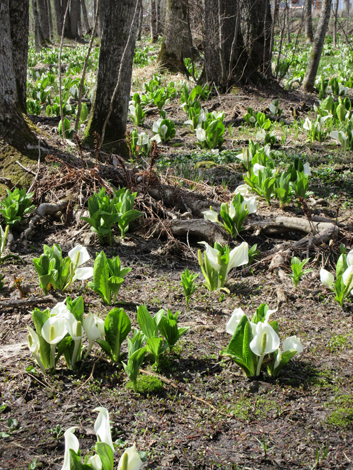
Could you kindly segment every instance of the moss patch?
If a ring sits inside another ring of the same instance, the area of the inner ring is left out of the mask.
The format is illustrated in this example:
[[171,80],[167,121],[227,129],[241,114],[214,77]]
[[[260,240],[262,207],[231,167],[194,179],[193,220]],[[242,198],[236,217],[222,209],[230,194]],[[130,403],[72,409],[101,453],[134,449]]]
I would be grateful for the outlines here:
[[[137,389],[138,393],[144,395],[157,393],[163,389],[163,384],[161,380],[156,377],[152,376],[143,376],[145,375],[141,376],[137,379]],[[133,385],[131,381],[130,381],[126,384],[126,388],[129,389],[133,390]]]
[[331,408],[334,407],[333,411],[330,414],[327,419],[327,422],[332,425],[340,427],[345,428],[353,424],[353,395],[341,395],[336,397],[333,402],[327,403],[326,406]]
[[[24,167],[33,169],[32,168],[34,164],[34,159],[24,155],[13,147],[1,140],[0,141],[0,176],[2,176],[10,179],[13,185],[21,189],[29,187],[33,179],[33,175],[32,175],[21,168],[15,161],[19,161]],[[0,196],[6,195],[6,186],[0,183]]]

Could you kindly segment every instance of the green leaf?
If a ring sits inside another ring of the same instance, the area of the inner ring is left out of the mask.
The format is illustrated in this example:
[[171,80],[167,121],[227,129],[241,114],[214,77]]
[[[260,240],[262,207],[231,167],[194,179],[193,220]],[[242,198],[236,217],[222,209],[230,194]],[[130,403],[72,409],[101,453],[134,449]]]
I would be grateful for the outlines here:
[[100,458],[102,463],[102,470],[113,470],[114,464],[114,456],[113,451],[109,445],[103,442],[97,442],[96,445],[96,451]]
[[141,329],[147,340],[153,337],[157,337],[158,335],[158,327],[156,323],[148,311],[146,305],[140,305],[137,310],[137,321]]
[[106,318],[104,323],[105,331],[105,337],[111,348],[112,359],[116,362],[120,362],[120,352],[121,344],[130,332],[131,328],[131,323],[129,318],[123,309],[113,308],[108,314]]

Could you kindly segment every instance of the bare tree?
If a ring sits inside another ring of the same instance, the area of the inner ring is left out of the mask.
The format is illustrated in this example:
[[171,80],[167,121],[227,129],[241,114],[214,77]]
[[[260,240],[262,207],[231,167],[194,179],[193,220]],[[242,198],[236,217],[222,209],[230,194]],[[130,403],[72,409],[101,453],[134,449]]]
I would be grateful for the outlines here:
[[311,53],[309,58],[309,62],[307,67],[306,74],[304,79],[303,86],[306,91],[313,91],[316,76],[319,65],[324,42],[325,37],[330,17],[332,0],[323,0],[322,5],[320,17],[317,29],[315,35]]
[[150,0],[150,26],[151,42],[153,43],[157,42],[158,38],[157,19],[156,1],[154,0]]
[[305,28],[305,32],[306,42],[311,44],[313,42],[313,38],[312,17],[312,0],[305,0],[304,3],[304,14]]
[[[128,153],[125,136],[129,100],[131,84],[132,69],[138,18],[138,12],[140,8],[140,0],[120,0],[119,2],[115,1],[107,1],[106,5],[97,76],[97,85],[87,128],[88,140],[91,141],[95,132],[102,134],[103,127],[109,110],[112,110],[105,131],[105,140],[111,149],[127,157]],[[116,91],[111,107],[111,100],[116,89]]]

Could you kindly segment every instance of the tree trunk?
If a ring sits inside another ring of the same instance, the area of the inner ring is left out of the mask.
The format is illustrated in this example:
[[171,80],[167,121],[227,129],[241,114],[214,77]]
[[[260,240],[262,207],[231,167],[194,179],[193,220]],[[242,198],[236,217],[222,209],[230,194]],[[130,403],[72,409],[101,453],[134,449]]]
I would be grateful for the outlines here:
[[[25,0],[10,0],[9,4],[10,8],[11,27],[12,53],[13,65],[16,83],[17,96],[17,100],[20,110],[24,113],[26,113],[26,90],[27,70],[28,48],[29,20],[29,2]],[[18,31],[19,28],[22,31]]]
[[161,34],[162,30],[161,17],[161,0],[156,0],[156,23],[157,35]]
[[168,0],[167,4],[164,34],[162,45],[158,58],[159,64],[162,67],[174,72],[180,71],[186,74],[186,70],[183,59],[192,57],[192,40],[189,25],[189,11],[188,0]]
[[322,4],[320,17],[314,40],[311,53],[309,58],[309,62],[307,67],[306,74],[304,79],[303,86],[305,90],[311,92],[314,88],[314,84],[320,60],[326,33],[330,17],[332,0],[323,0]]
[[52,0],[54,1],[55,21],[56,31],[58,36],[61,37],[62,31],[62,26],[63,18],[61,6],[61,1],[59,0]]
[[150,28],[151,42],[153,43],[157,42],[158,38],[157,26],[156,1],[154,0],[150,0]]
[[310,45],[313,41],[312,17],[312,0],[305,0],[304,5],[304,9],[305,27],[305,31],[306,43],[310,43]]
[[271,29],[270,51],[270,64],[272,61],[273,50],[274,44],[275,28],[278,18],[279,8],[280,0],[274,0],[273,16],[272,20]]
[[141,2],[141,4],[139,16],[138,36],[137,38],[139,42],[140,41],[141,41],[142,30],[143,22],[144,9],[143,8],[143,2]]
[[[247,54],[247,61],[246,72],[248,76],[256,74],[261,69],[264,62],[269,64],[270,57],[271,13],[268,13],[270,9],[269,0],[240,0],[242,19],[241,28],[244,44]],[[266,22],[264,20],[268,18]]]
[[335,0],[335,2],[333,10],[333,47],[336,48],[337,46],[337,24],[338,8],[339,0]]
[[[103,126],[106,119],[113,93],[116,87],[120,68],[121,72],[119,84],[115,97],[111,114],[105,132],[105,140],[112,151],[128,156],[128,152],[125,137],[126,126],[130,92],[132,71],[138,15],[138,10],[140,6],[140,0],[120,0],[119,2],[113,1],[107,2],[99,60],[97,78],[97,86],[87,128],[88,139],[92,140],[94,132],[102,133]],[[121,60],[126,46],[127,47],[122,65]],[[130,27],[131,31],[130,41],[128,42]],[[136,7],[137,12],[135,16]]]
[[286,17],[287,35],[287,42],[290,43],[291,43],[290,25],[290,16],[289,5],[288,0],[286,0],[285,3],[285,13]]
[[28,41],[29,9],[27,0],[2,0],[0,4],[0,80],[0,138],[17,149],[22,150],[27,148],[29,144],[34,144],[38,141],[32,134],[22,114],[25,107],[23,92],[24,93],[26,89],[26,82],[24,78],[24,69],[27,69]]
[[91,29],[89,25],[88,16],[87,11],[86,4],[85,0],[81,0],[81,2],[83,21],[85,34],[90,34]]
[[32,6],[34,19],[35,35],[35,48],[37,53],[41,51],[39,50],[46,45],[40,19],[39,12],[39,0],[32,0]]
[[103,33],[105,18],[105,12],[107,8],[108,10],[108,4],[111,2],[108,0],[100,0],[98,8],[98,26],[97,30],[99,38],[100,37],[102,37]]
[[80,26],[80,0],[71,0],[70,11],[70,27],[71,31],[70,31],[72,40],[73,39],[78,39],[80,36],[79,32]]
[[50,41],[49,22],[47,0],[37,0],[38,9],[39,17],[40,24],[45,44],[46,44]]
[[347,14],[347,34],[349,34],[349,25],[350,9],[350,0],[345,0],[345,6]]
[[49,40],[52,41],[54,40],[53,28],[52,15],[52,11],[51,2],[50,0],[46,0],[47,6],[48,17],[49,23],[48,22],[49,30]]

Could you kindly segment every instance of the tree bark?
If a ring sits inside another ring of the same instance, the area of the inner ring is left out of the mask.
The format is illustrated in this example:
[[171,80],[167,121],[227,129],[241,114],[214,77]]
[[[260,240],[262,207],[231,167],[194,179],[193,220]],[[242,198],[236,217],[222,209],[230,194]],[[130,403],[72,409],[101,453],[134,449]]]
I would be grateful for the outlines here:
[[306,43],[310,43],[310,45],[313,41],[313,37],[312,18],[312,0],[305,0],[304,5],[304,9],[305,27],[305,31]]
[[40,24],[45,44],[46,44],[50,41],[49,22],[48,9],[47,0],[37,0],[39,17]]
[[106,9],[108,9],[109,0],[100,0],[98,8],[98,27],[97,32],[99,37],[102,37],[103,33],[104,26],[105,16]]
[[35,36],[35,48],[37,53],[41,51],[39,50],[46,45],[40,19],[39,12],[39,0],[32,0],[32,7],[34,20]]
[[188,0],[168,0],[167,4],[165,24],[163,41],[160,52],[158,57],[159,65],[164,68],[174,72],[180,71],[186,74],[186,70],[183,59],[192,57],[192,40],[189,25],[189,9]]
[[143,2],[141,2],[141,4],[139,16],[138,36],[137,39],[139,42],[141,39],[142,33],[143,19],[144,11],[143,6]]
[[53,29],[52,14],[51,0],[46,0],[47,8],[48,20],[49,20],[48,24],[49,30],[49,41],[53,41],[54,39]]
[[61,37],[62,31],[62,26],[63,18],[61,6],[61,1],[59,0],[53,0],[54,4],[55,17],[55,21],[56,31],[58,36]]
[[272,61],[273,49],[274,45],[275,27],[278,19],[279,7],[280,0],[274,0],[274,4],[272,20],[271,29],[270,51],[270,64]]
[[25,100],[24,95],[26,88],[25,76],[23,72],[27,68],[28,42],[29,9],[27,0],[2,0],[0,4],[0,92],[0,138],[17,149],[22,150],[27,148],[29,144],[36,144],[37,140],[31,132],[22,114],[25,108]]
[[80,23],[80,13],[81,11],[80,0],[71,0],[70,11],[70,18],[71,38],[74,39],[79,39],[80,35],[80,30],[82,29]]
[[307,91],[311,92],[314,88],[314,84],[317,72],[319,65],[324,42],[325,37],[330,17],[332,0],[323,0],[321,12],[318,26],[316,32],[307,68],[306,73],[303,84],[303,88]]
[[[256,73],[263,63],[263,58],[269,56],[269,52],[264,50],[265,42],[265,33],[270,35],[270,31],[266,30],[264,22],[265,14],[266,9],[270,8],[268,0],[241,0],[242,23],[241,24],[242,33],[245,47],[248,57],[248,73]],[[270,40],[268,41],[268,51],[269,51]]]
[[13,65],[15,77],[18,103],[20,110],[24,113],[26,113],[26,90],[27,70],[28,48],[29,20],[29,2],[26,0],[9,0],[11,22],[10,25],[11,29],[12,51]]
[[[95,131],[101,135],[103,127],[110,105],[111,98],[117,83],[118,75],[121,61],[129,36],[130,29],[135,12],[136,4],[140,7],[140,0],[121,0],[117,2],[107,2],[99,60],[97,78],[97,86],[87,128],[88,140],[92,140]],[[105,140],[111,149],[125,156],[128,155],[127,146],[125,140],[125,134],[131,83],[132,67],[134,54],[138,15],[137,13],[131,32],[131,36],[122,66],[118,89],[115,97],[111,115],[105,131]]]
[[289,5],[288,0],[285,0],[285,13],[286,17],[287,35],[287,42],[290,43],[291,43],[290,25],[290,16]]
[[87,11],[86,4],[85,0],[81,0],[81,2],[83,21],[85,34],[90,34],[91,29],[89,25],[88,16]]
[[337,46],[337,22],[338,10],[338,6],[339,0],[335,0],[335,2],[333,10],[333,47],[336,48]]
[[157,42],[158,38],[157,26],[156,1],[154,0],[150,0],[150,28],[151,42],[153,43]]

